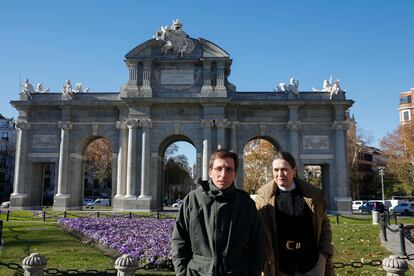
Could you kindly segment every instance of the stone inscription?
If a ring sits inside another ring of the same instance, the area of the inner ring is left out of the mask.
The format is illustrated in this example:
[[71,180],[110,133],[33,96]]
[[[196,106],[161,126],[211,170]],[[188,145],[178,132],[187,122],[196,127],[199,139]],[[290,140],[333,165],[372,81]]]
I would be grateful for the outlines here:
[[57,136],[55,135],[33,135],[33,148],[56,148],[57,146]]
[[171,85],[172,84],[194,84],[194,71],[192,70],[161,70],[161,84],[167,84]]
[[303,136],[303,148],[306,149],[329,149],[329,136],[322,136],[310,135],[308,136]]

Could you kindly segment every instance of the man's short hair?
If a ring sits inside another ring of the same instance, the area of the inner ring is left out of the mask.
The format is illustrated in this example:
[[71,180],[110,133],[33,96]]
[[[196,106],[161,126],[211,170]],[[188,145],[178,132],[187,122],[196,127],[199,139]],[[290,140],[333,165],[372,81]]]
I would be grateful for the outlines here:
[[296,162],[294,157],[288,152],[282,151],[280,151],[276,153],[272,161],[272,162],[279,159],[282,159],[288,162],[292,169],[295,168],[296,168]]
[[221,159],[228,158],[232,158],[234,161],[235,170],[237,173],[238,165],[238,158],[237,154],[226,149],[222,149],[224,148],[216,150],[212,153],[210,159],[209,164],[209,168],[212,169],[214,161],[219,158]]

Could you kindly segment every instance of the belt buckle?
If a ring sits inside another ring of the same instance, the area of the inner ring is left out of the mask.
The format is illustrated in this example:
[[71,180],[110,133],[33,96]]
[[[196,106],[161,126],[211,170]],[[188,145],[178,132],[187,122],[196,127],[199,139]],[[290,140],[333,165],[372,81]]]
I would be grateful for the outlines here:
[[301,248],[301,243],[299,242],[297,242],[289,240],[286,243],[286,247],[287,249],[292,251],[296,249],[296,250]]

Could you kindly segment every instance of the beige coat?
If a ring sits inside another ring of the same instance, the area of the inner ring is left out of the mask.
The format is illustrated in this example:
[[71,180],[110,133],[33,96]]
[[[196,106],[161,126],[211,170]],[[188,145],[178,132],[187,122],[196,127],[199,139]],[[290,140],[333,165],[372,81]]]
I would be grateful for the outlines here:
[[[314,228],[315,238],[319,247],[320,252],[327,257],[327,263],[325,273],[325,275],[335,275],[332,265],[333,245],[331,244],[332,234],[329,220],[325,212],[325,203],[324,194],[322,190],[302,180],[295,178],[294,181],[297,187],[302,192],[305,201],[312,213],[312,219]],[[266,243],[265,252],[266,250],[266,258],[264,266],[264,276],[278,276],[277,263],[277,239],[275,209],[275,197],[278,186],[273,180],[260,189],[255,200],[259,215],[263,223]]]

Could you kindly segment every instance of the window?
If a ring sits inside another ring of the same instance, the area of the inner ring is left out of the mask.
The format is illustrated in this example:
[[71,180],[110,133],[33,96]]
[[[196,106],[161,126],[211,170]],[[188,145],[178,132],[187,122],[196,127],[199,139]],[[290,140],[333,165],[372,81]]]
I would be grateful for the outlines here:
[[400,97],[400,104],[404,104],[411,103],[411,95],[407,96]]
[[407,111],[403,111],[402,114],[402,121],[410,121],[410,111],[406,110]]
[[7,138],[8,136],[8,132],[2,132],[2,136],[3,138]]

